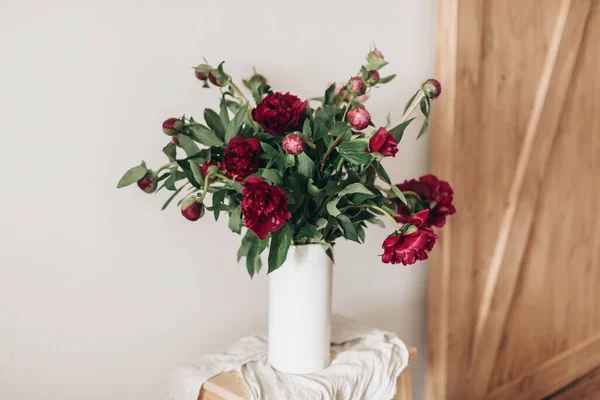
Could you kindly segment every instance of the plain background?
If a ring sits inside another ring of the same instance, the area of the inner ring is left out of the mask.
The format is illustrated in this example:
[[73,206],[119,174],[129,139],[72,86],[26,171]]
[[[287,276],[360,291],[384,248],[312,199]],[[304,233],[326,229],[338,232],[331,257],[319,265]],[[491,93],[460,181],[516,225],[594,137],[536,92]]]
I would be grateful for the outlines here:
[[[216,224],[210,215],[195,224],[184,220],[176,207],[160,212],[166,193],[150,196],[133,187],[117,191],[115,185],[124,171],[144,159],[155,168],[164,162],[160,149],[167,141],[160,128],[163,119],[183,114],[201,116],[203,107],[217,107],[218,91],[202,89],[190,67],[202,62],[203,55],[213,64],[226,59],[225,69],[239,81],[256,66],[277,90],[290,91],[304,98],[321,95],[330,82],[347,79],[358,69],[373,41],[391,63],[383,74],[399,73],[397,80],[376,90],[366,104],[377,125],[384,124],[388,108],[397,121],[407,100],[433,71],[434,43],[434,0],[334,1],[116,1],[49,1],[3,0],[0,4],[0,91],[2,188],[0,202],[0,398],[10,400],[63,399],[158,399],[165,380],[176,365],[205,352],[220,350],[243,334],[266,332],[267,282],[264,272],[252,281],[234,257],[241,238],[227,230],[225,218]],[[407,343],[419,348],[413,379],[416,400],[423,398],[426,351],[426,262],[409,267],[383,265],[379,259],[381,242],[392,229],[369,228],[365,246],[341,241],[338,246],[333,295],[335,311],[396,332]],[[396,182],[428,172],[429,138],[415,141],[415,127],[406,133],[398,155],[385,164]]]

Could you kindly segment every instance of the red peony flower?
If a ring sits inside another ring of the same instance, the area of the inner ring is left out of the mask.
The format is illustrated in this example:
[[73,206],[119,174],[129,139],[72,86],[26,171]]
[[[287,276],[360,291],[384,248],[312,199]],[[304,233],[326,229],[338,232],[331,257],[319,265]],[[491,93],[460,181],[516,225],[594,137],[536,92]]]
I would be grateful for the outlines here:
[[438,98],[442,91],[441,85],[440,82],[435,79],[431,78],[424,82],[422,86],[424,92],[427,97],[432,100]]
[[365,80],[364,80],[360,77],[352,77],[349,81],[347,85],[347,88],[349,92],[357,95],[361,95],[365,94],[367,87]]
[[[455,213],[456,209],[452,203],[453,199],[453,191],[448,182],[439,179],[434,175],[430,174],[421,177],[417,180],[413,179],[400,184],[396,185],[402,192],[414,192],[420,197],[417,201],[420,207],[424,207],[430,211],[427,221],[425,223],[426,226],[435,226],[440,228],[444,226],[446,222],[446,217]],[[411,217],[411,211],[404,203],[398,202],[398,213],[394,218],[400,222],[407,222]]]
[[396,140],[392,134],[387,131],[384,127],[380,127],[376,132],[369,140],[369,147],[366,151],[372,153],[377,152],[385,156],[390,156],[394,157],[398,151],[397,144]]
[[349,111],[347,117],[348,121],[353,128],[357,130],[361,130],[366,128],[371,122],[371,117],[368,111],[363,108],[357,107]]
[[257,140],[252,138],[248,139],[238,136],[231,138],[228,143],[224,155],[223,165],[221,169],[227,169],[227,176],[241,180],[254,173],[259,170],[259,165],[261,150],[260,142]]
[[282,146],[285,152],[289,154],[296,155],[301,154],[304,150],[304,143],[300,135],[296,134],[289,134],[283,139]]
[[288,209],[287,195],[282,189],[268,184],[260,178],[256,177],[250,177],[245,182],[245,186],[242,192],[243,196],[241,207],[245,226],[253,232],[262,240],[266,238],[270,232],[274,232],[281,228],[287,219],[291,218],[291,214]]
[[302,101],[297,97],[289,93],[283,94],[279,92],[275,92],[266,96],[257,107],[252,110],[252,117],[265,131],[274,136],[279,136],[292,129],[298,127],[306,109],[307,105],[307,101]]
[[176,118],[170,118],[166,120],[165,120],[162,125],[163,132],[167,135],[172,136],[179,133],[179,132],[183,126],[183,124],[180,119]]
[[181,212],[183,216],[187,219],[191,221],[196,221],[204,216],[205,212],[205,208],[202,202],[198,199],[194,197],[190,197],[183,200],[181,204]]
[[428,254],[433,248],[438,237],[432,229],[423,225],[428,218],[429,210],[423,210],[412,217],[408,222],[412,224],[404,233],[394,234],[387,237],[382,246],[384,250],[382,257],[382,262],[395,264],[400,263],[407,265],[414,264],[416,261],[428,259]]

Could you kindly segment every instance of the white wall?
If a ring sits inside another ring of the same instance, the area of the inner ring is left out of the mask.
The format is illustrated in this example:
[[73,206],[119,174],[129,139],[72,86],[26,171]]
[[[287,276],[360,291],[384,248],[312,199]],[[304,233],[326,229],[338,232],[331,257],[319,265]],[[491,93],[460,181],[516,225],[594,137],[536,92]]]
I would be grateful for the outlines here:
[[[266,330],[267,282],[264,275],[251,281],[234,257],[240,238],[228,231],[224,220],[215,224],[211,217],[194,224],[183,219],[176,208],[159,212],[165,193],[150,197],[135,188],[117,191],[115,186],[123,171],[145,158],[154,167],[164,162],[160,150],[166,139],[159,126],[165,118],[182,114],[201,116],[203,107],[217,105],[216,92],[201,89],[190,68],[205,56],[213,63],[226,58],[226,68],[238,79],[256,65],[276,89],[295,93],[302,97],[320,95],[329,82],[347,79],[358,68],[371,42],[375,42],[392,64],[383,71],[399,73],[399,79],[379,90],[367,104],[376,122],[382,124],[389,107],[399,119],[402,106],[419,84],[433,73],[434,0],[404,0],[327,2],[323,1],[148,1],[2,0],[0,7],[0,91],[2,188],[0,198],[0,399],[157,399],[163,383],[174,366],[199,354],[220,349],[242,335]],[[388,229],[370,228],[365,246],[341,242],[337,249],[334,310],[397,332],[406,342],[420,349],[414,376],[415,399],[422,399],[426,350],[426,263],[409,267],[383,265],[377,256]],[[406,135],[398,156],[385,163],[397,182],[428,171],[428,138],[415,143],[415,131]]]

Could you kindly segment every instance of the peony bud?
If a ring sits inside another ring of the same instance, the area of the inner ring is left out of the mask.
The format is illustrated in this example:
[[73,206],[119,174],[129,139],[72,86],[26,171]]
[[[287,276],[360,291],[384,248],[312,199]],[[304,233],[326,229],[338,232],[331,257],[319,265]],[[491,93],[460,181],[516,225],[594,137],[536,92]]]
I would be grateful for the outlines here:
[[222,72],[217,69],[212,69],[208,74],[208,78],[210,82],[214,85],[219,87],[223,86],[228,83],[229,79],[228,75]]
[[180,144],[179,145],[179,140],[174,136],[172,136],[171,139],[171,141],[174,145],[179,146]]
[[367,55],[367,61],[371,62],[383,59],[384,58],[382,53],[378,50],[376,49],[372,51]]
[[353,128],[357,130],[361,130],[366,128],[371,122],[371,117],[368,111],[364,108],[360,108],[356,107],[349,111],[347,117],[348,121]]
[[259,74],[254,74],[250,79],[249,81],[251,84],[255,82],[259,82],[262,85],[266,84],[267,82],[266,78],[263,76]]
[[208,74],[211,69],[212,68],[208,65],[206,64],[202,64],[194,68],[195,70],[195,74],[196,78],[202,81],[206,81],[208,78]]
[[358,77],[352,77],[346,86],[349,92],[358,95],[363,95],[366,91],[367,87],[366,83],[362,78]]
[[156,191],[157,187],[157,175],[154,171],[150,170],[149,170],[143,178],[137,181],[137,184],[140,189],[147,193],[152,193]]
[[191,221],[197,221],[198,219],[202,218],[205,212],[205,208],[202,202],[198,198],[194,197],[190,197],[183,200],[181,204],[181,212],[183,216],[187,219]]
[[[211,175],[218,172],[219,171],[219,167],[217,162],[215,161],[209,161],[211,162],[206,162],[202,164],[201,169],[202,177],[206,178],[210,172]],[[212,175],[209,180],[213,180],[216,178]]]
[[378,83],[380,79],[380,75],[377,70],[373,70],[369,71],[369,76],[367,79],[367,83],[369,86],[373,86],[377,84]]
[[286,153],[294,155],[297,155],[303,152],[304,148],[304,143],[302,139],[299,134],[288,134],[284,139],[282,143],[283,148]]
[[427,80],[427,81],[423,83],[422,88],[425,94],[429,99],[433,100],[437,98],[438,98],[442,91],[440,82],[435,79],[432,78]]
[[176,118],[170,118],[166,120],[165,120],[162,125],[163,131],[166,135],[172,136],[178,134],[181,129],[183,126],[183,124],[180,119]]

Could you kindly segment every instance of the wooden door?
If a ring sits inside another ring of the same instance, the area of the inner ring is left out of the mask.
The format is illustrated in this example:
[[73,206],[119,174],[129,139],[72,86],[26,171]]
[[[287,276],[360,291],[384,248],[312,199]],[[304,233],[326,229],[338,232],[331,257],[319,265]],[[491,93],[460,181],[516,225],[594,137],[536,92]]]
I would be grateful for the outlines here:
[[457,212],[443,231],[430,268],[429,311],[429,352],[427,384],[428,399],[542,399],[600,364],[600,0],[442,0],[438,1],[437,76],[444,88],[434,110],[433,171],[453,184]]

